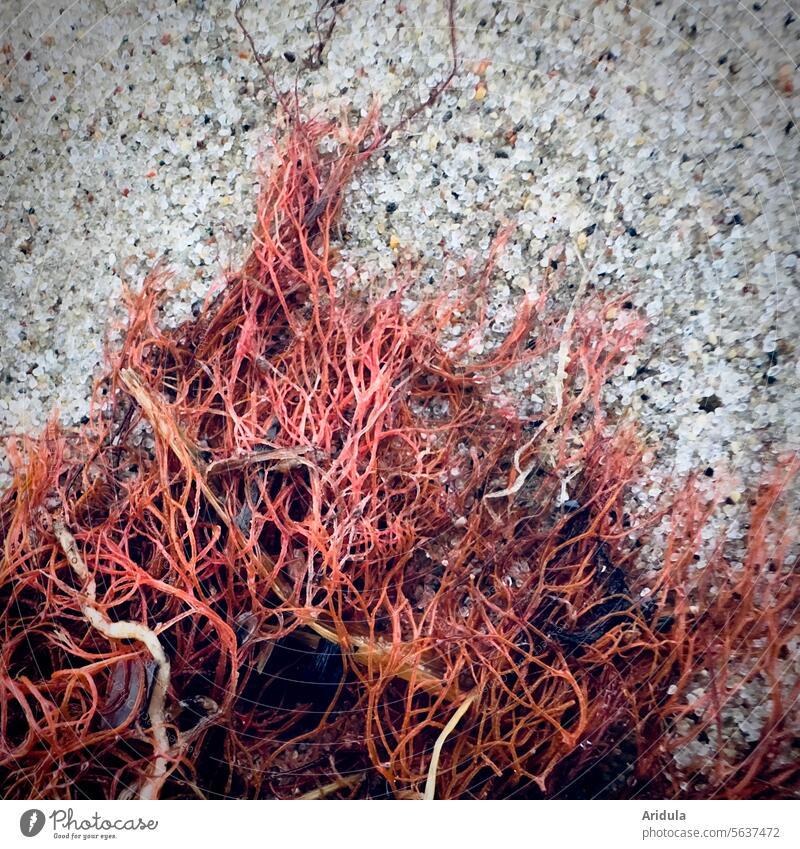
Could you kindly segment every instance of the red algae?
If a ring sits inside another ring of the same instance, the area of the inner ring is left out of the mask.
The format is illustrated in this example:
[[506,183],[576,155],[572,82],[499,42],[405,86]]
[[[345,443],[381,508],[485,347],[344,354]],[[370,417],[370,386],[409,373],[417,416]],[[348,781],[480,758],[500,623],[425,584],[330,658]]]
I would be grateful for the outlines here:
[[[333,231],[350,177],[386,139],[374,113],[350,130],[294,113],[260,193],[251,256],[206,302],[198,316],[173,330],[161,327],[157,315],[164,274],[158,269],[130,301],[128,332],[96,388],[90,421],[75,434],[52,426],[14,453],[14,482],[0,500],[0,791],[4,797],[285,798],[330,796],[471,798],[670,795],[693,782],[671,762],[674,749],[720,724],[725,704],[746,681],[762,675],[771,695],[771,711],[757,745],[740,757],[718,756],[697,795],[739,797],[786,794],[797,782],[797,767],[781,758],[796,729],[798,686],[780,684],[780,661],[799,630],[800,577],[781,497],[798,466],[793,458],[757,490],[745,558],[734,565],[721,543],[700,578],[691,568],[713,508],[690,480],[660,513],[672,526],[656,584],[643,598],[636,539],[647,534],[625,514],[624,495],[646,471],[634,428],[608,420],[600,403],[603,384],[641,338],[642,324],[592,296],[563,314],[543,295],[520,302],[515,325],[499,348],[480,358],[469,355],[470,339],[483,328],[482,294],[508,232],[501,232],[483,271],[461,281],[458,294],[403,311],[402,288],[375,302],[357,298],[334,274]],[[541,391],[552,398],[538,421],[528,421],[490,391],[495,377],[528,363],[557,378]],[[473,315],[473,325],[455,347],[444,344],[457,313]],[[713,679],[700,701],[686,702],[696,674],[706,669]],[[691,712],[692,730],[678,731]]]

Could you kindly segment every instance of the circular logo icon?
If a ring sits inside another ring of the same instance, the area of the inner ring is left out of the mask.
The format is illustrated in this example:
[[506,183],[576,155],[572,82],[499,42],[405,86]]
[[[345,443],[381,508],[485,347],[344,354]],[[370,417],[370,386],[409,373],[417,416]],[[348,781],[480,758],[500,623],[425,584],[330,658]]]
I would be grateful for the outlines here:
[[35,809],[31,809],[24,812],[20,819],[20,829],[22,834],[27,837],[32,837],[38,835],[43,829],[45,822],[45,815],[41,810]]

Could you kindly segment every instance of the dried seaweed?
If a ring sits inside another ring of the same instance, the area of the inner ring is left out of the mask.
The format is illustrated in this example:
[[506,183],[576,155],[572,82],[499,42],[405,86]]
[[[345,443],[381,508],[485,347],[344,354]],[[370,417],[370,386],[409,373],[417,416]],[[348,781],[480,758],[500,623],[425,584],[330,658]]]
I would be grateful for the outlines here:
[[[780,662],[797,631],[800,578],[781,497],[798,466],[793,458],[756,493],[745,560],[727,560],[722,542],[700,578],[691,569],[713,507],[691,480],[649,520],[624,521],[626,492],[646,471],[633,427],[608,420],[601,403],[603,382],[635,347],[643,323],[593,296],[573,304],[566,316],[550,304],[545,280],[536,300],[522,300],[507,340],[482,358],[470,355],[470,340],[486,328],[485,291],[494,258],[510,234],[502,230],[481,275],[467,275],[460,291],[404,312],[401,276],[383,299],[365,302],[336,274],[332,232],[350,176],[385,137],[374,111],[355,129],[303,118],[292,108],[290,131],[275,143],[273,167],[261,189],[251,255],[189,322],[170,330],[158,324],[160,269],[132,296],[127,334],[97,387],[89,422],[75,436],[53,426],[14,452],[14,481],[0,501],[2,561],[0,568],[0,792],[7,797],[271,797],[376,796],[459,798],[477,796],[672,793],[687,783],[670,762],[672,750],[720,722],[726,704],[747,681],[762,675],[773,701],[760,743],[739,759],[720,754],[697,794],[739,796],[790,792],[798,772],[781,758],[792,738],[799,684],[780,682]],[[552,404],[533,425],[492,389],[496,378],[524,364],[557,376]],[[672,525],[656,584],[642,604],[637,541],[665,514]],[[623,750],[636,781],[619,790],[607,773]],[[713,684],[699,701],[686,702],[695,675],[713,669]],[[136,644],[121,623],[135,623],[156,642]],[[146,693],[142,671],[156,659],[158,687]],[[454,345],[447,333],[472,315],[472,328]],[[702,718],[685,734],[680,720],[702,708]]]

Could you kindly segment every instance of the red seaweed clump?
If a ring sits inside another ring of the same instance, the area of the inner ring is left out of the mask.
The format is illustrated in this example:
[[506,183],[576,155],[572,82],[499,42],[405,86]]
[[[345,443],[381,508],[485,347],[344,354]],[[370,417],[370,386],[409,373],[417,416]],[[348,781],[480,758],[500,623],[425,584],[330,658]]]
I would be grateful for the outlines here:
[[[374,114],[353,130],[295,117],[262,184],[251,255],[206,301],[199,316],[171,330],[158,323],[164,274],[157,270],[131,300],[125,340],[97,384],[89,422],[74,432],[51,425],[41,437],[11,445],[15,474],[0,503],[0,793],[9,798],[284,798],[333,796],[470,798],[700,795],[737,797],[792,794],[799,766],[785,756],[797,727],[798,684],[781,680],[781,664],[797,637],[800,576],[780,497],[798,467],[793,458],[755,492],[746,552],[734,560],[721,542],[701,574],[692,568],[713,506],[691,480],[650,520],[629,516],[625,496],[646,471],[634,429],[603,415],[602,386],[642,335],[639,319],[593,296],[564,313],[551,303],[544,280],[539,297],[521,301],[512,331],[491,353],[476,358],[471,342],[484,330],[487,283],[508,231],[501,232],[482,270],[460,280],[458,293],[403,311],[401,273],[380,300],[361,299],[336,275],[333,233],[350,176],[376,148],[382,137]],[[702,734],[722,736],[725,706],[756,678],[771,698],[759,743],[682,774],[672,754]],[[496,387],[502,374],[522,369],[551,377],[530,389],[548,398],[537,420],[526,419]],[[641,542],[655,521],[667,519],[670,529],[655,583],[643,584]],[[704,695],[686,701],[701,672],[707,675]],[[468,328],[455,343],[450,330],[457,324]]]

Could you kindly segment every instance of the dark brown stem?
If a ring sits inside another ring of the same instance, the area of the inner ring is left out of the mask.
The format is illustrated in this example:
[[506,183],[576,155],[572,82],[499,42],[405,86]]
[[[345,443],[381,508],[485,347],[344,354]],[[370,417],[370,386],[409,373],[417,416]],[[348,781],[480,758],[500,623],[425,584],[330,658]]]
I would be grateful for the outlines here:
[[431,90],[427,99],[422,103],[408,112],[396,123],[383,133],[376,142],[375,148],[385,144],[395,133],[404,128],[419,114],[436,102],[444,91],[448,88],[458,71],[457,34],[455,24],[455,0],[446,0],[447,4],[448,23],[450,38],[452,65],[448,76]]
[[[340,4],[339,0],[319,0],[318,6],[314,20],[317,37],[316,43],[308,50],[304,65],[308,69],[315,69],[320,67],[322,63],[322,54],[331,38],[338,19],[338,8]],[[324,32],[321,27],[321,15],[327,8],[333,12]]]
[[248,0],[238,0],[234,13],[234,17],[245,38],[248,42],[254,57],[256,61],[271,87],[273,84],[273,77],[269,72],[264,61],[255,44],[253,37],[242,21],[241,14],[242,9],[247,5]]

